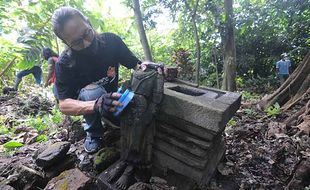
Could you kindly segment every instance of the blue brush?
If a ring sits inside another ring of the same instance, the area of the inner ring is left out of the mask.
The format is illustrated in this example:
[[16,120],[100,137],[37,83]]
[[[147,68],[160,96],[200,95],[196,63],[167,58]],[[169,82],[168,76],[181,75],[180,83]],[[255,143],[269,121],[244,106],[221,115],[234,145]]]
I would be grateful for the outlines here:
[[[134,93],[130,91],[127,89],[121,96],[118,101],[123,105],[121,107],[117,106],[114,108],[116,108],[116,112],[113,113],[114,116],[118,116],[129,103],[133,98],[134,97]],[[118,93],[120,93],[122,89],[123,88],[119,88],[117,92]]]

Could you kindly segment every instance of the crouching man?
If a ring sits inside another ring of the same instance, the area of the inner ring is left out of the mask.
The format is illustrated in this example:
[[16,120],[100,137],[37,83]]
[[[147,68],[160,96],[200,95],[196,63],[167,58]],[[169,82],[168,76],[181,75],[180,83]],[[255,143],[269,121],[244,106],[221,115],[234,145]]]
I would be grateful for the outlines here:
[[92,27],[88,19],[79,10],[69,7],[61,7],[55,11],[52,17],[53,31],[68,47],[59,58],[59,62],[56,66],[56,84],[59,97],[59,105],[60,109],[64,114],[71,115],[83,115],[87,124],[84,128],[87,135],[84,144],[85,150],[90,153],[96,152],[101,147],[101,138],[105,130],[101,122],[101,117],[109,117],[115,110],[117,106],[122,106],[117,100],[121,95],[116,93],[118,85],[118,77],[119,63],[127,68],[134,69],[138,67],[141,61],[135,57],[125,44],[120,37],[112,33],[97,34]]

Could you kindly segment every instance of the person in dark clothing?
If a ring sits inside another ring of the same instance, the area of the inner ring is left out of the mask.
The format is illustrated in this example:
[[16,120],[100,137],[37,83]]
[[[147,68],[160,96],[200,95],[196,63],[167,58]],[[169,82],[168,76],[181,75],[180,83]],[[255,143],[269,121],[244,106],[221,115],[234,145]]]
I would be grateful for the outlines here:
[[58,96],[57,90],[55,84],[56,79],[55,66],[58,61],[58,54],[57,54],[51,49],[47,47],[46,46],[43,50],[42,54],[45,60],[47,60],[48,64],[48,72],[47,76],[45,80],[44,87],[46,87],[52,84],[54,84],[53,87],[53,93],[57,101],[59,99]]
[[281,85],[282,84],[283,84],[292,72],[292,64],[290,60],[289,59],[288,55],[286,53],[282,53],[284,54],[281,54],[281,61],[280,59],[277,63],[276,61],[276,66],[277,76],[279,77]]
[[116,100],[121,96],[116,92],[118,85],[118,75],[119,65],[121,64],[130,69],[136,69],[142,62],[135,57],[125,44],[120,37],[112,33],[97,34],[86,17],[78,10],[70,7],[62,7],[55,10],[52,19],[54,33],[69,47],[61,54],[56,65],[56,88],[58,92],[59,100],[59,107],[62,112],[68,115],[83,115],[87,124],[84,128],[87,135],[84,143],[84,147],[87,152],[92,153],[96,152],[101,147],[101,137],[106,129],[102,126],[101,117],[110,117],[117,107],[122,105]]
[[22,78],[30,74],[32,74],[34,76],[36,83],[36,84],[41,85],[42,76],[41,61],[38,61],[34,66],[29,69],[23,70],[17,73],[15,81],[14,87],[13,87],[16,92],[18,89],[18,87],[22,80]]

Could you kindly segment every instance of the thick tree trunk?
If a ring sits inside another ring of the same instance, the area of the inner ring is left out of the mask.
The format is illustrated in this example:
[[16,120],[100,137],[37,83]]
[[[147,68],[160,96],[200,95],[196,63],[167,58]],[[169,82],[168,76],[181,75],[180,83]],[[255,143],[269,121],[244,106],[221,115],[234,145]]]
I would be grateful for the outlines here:
[[223,77],[222,88],[223,90],[234,91],[236,90],[236,84],[235,80],[236,74],[236,53],[235,44],[234,31],[233,10],[233,6],[232,8],[233,1],[231,0],[225,0],[224,4],[226,17],[227,18],[226,23],[225,37],[224,48],[224,66]]
[[151,52],[147,39],[146,34],[144,29],[142,16],[140,8],[139,0],[133,0],[134,8],[134,12],[137,25],[140,38],[140,41],[142,45],[145,56],[145,59],[148,61],[153,61],[152,58]]
[[264,109],[276,103],[276,102],[280,104],[281,105],[283,110],[287,110],[291,107],[306,95],[308,90],[310,86],[310,52],[309,52],[304,59],[302,64],[300,64],[297,68],[283,84],[272,94],[263,98],[259,103],[259,106],[263,109]]

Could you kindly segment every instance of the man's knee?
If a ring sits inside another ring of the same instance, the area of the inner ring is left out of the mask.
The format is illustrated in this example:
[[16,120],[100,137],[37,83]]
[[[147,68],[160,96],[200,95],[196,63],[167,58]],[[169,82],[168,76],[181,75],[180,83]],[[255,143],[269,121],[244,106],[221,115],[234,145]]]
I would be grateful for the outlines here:
[[24,77],[24,76],[28,74],[29,73],[25,70],[21,71],[16,74],[16,77],[20,79]]
[[79,94],[79,100],[86,101],[96,100],[98,98],[107,92],[104,88],[98,85],[94,84],[90,84],[81,89],[81,90]]

